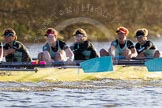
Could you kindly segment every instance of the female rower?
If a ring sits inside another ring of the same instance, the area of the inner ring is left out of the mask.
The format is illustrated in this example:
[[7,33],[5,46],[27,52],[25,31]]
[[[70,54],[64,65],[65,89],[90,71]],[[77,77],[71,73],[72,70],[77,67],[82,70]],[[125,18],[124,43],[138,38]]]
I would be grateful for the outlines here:
[[66,44],[65,42],[58,40],[57,41],[58,32],[53,28],[48,28],[45,35],[47,40],[44,46],[43,47],[43,52],[39,53],[38,56],[38,60],[40,61],[44,61],[48,63],[56,61],[65,61],[72,62],[74,58],[74,56],[71,50]]
[[[8,62],[30,62],[32,60],[27,49],[21,42],[17,41],[17,36],[15,31],[11,28],[6,28],[8,29],[5,29],[3,35],[4,37],[4,41],[5,43],[3,47],[3,55],[5,58],[7,63]],[[2,46],[1,47],[2,49]]]
[[77,60],[87,60],[89,59],[98,57],[98,55],[96,51],[96,50],[93,45],[88,39],[87,33],[85,32],[86,31],[80,28],[79,28],[75,30],[73,34],[74,38],[75,38],[75,42],[72,44],[70,48],[71,48],[74,54],[74,59]]
[[101,49],[100,52],[100,56],[112,56],[113,60],[115,57],[123,57],[129,60],[130,59],[137,56],[137,53],[132,41],[128,40],[127,37],[129,32],[127,28],[123,27],[119,27],[116,32],[118,37],[116,40],[112,41],[111,45],[108,51],[104,50],[106,49]]
[[140,29],[136,30],[135,34],[135,38],[136,38],[138,42],[136,43],[135,47],[138,53],[138,57],[142,58],[145,57],[143,58],[147,57],[146,58],[152,57],[159,58],[160,56],[160,51],[158,50],[156,50],[156,48],[154,44],[149,40],[147,38],[148,34],[148,30],[145,28]]

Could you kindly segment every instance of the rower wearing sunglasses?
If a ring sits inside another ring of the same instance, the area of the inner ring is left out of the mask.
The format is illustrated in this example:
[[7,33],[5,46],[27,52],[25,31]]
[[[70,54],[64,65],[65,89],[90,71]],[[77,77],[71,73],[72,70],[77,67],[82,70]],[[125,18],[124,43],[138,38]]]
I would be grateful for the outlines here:
[[[31,62],[31,60],[32,60],[27,48],[26,49],[26,45],[25,47],[21,42],[17,41],[17,36],[15,31],[11,28],[6,28],[8,29],[5,29],[3,34],[4,38],[5,45],[4,43],[3,48],[3,55],[5,58],[7,63],[8,62]],[[2,49],[2,46],[1,47]]]
[[115,58],[118,57],[120,58],[121,57],[126,59],[129,60],[132,58],[136,57],[137,55],[137,53],[133,43],[131,40],[127,39],[128,35],[129,32],[127,28],[123,27],[119,27],[119,29],[118,27],[116,31],[117,35],[117,39],[111,42],[111,44],[109,49],[107,52],[105,49],[101,49],[100,52],[100,56],[112,56],[113,59],[117,59],[119,58]]
[[136,43],[135,47],[138,53],[138,56],[136,57],[141,58],[159,58],[160,56],[160,51],[156,49],[155,45],[149,40],[148,39],[147,35],[148,37],[148,30],[145,28],[141,28],[143,29],[137,29],[135,33],[135,38],[136,38],[138,42]]
[[46,38],[46,42],[44,46],[43,47],[43,52],[39,53],[38,56],[39,61],[44,61],[48,63],[49,63],[57,61],[63,61],[72,62],[74,57],[74,56],[71,50],[67,45],[66,43],[62,41],[57,39],[58,35],[58,32],[53,28],[48,28],[45,34]]
[[73,34],[74,38],[75,38],[75,42],[72,44],[70,48],[71,48],[74,54],[74,59],[77,60],[86,60],[98,57],[98,55],[94,46],[88,39],[87,33],[86,33],[84,29],[80,28],[79,28],[75,30]]

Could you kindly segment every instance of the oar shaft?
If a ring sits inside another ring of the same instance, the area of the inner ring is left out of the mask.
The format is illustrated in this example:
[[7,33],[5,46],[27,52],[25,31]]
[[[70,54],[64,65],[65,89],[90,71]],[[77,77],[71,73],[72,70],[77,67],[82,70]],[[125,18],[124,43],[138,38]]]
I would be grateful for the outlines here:
[[[33,64],[30,62],[4,62],[0,64],[0,68],[4,67],[3,68],[7,67],[5,68],[9,68],[18,67],[16,68],[24,67],[28,68],[41,67],[51,67],[66,66],[80,66],[80,63],[84,61],[82,60],[78,60],[80,61],[75,61],[70,63],[64,62],[54,62],[51,64]],[[144,65],[145,60],[114,60],[113,63],[115,65]]]
[[37,69],[32,69],[20,68],[0,68],[0,71],[29,71],[33,72],[31,71],[37,72],[39,70]]
[[[145,60],[154,59],[154,57],[133,57],[132,60]],[[117,60],[122,60],[127,58],[124,56],[115,56],[114,58]]]
[[114,62],[113,60],[113,65],[120,65],[133,66],[144,66],[144,62],[146,61],[140,60],[134,60],[130,61],[126,60],[119,60],[121,61],[116,60]]

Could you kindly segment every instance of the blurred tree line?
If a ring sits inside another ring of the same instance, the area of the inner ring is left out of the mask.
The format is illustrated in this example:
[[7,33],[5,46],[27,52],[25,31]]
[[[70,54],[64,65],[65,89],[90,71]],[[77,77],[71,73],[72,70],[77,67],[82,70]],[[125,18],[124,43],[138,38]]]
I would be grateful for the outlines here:
[[[80,27],[86,30],[91,40],[100,41],[106,41],[114,39],[115,35],[116,28],[120,26],[124,26],[128,28],[130,32],[129,36],[133,39],[134,32],[136,29],[146,27],[149,31],[149,35],[152,37],[156,37],[162,34],[161,24],[162,18],[162,0],[0,0],[0,33],[2,34],[4,29],[9,27],[14,28],[18,36],[18,40],[26,42],[40,42],[44,41],[44,36],[45,30],[49,27],[54,27],[59,30],[60,34],[60,38],[66,41],[71,39],[74,29]],[[104,31],[108,32],[110,33],[104,33]]]

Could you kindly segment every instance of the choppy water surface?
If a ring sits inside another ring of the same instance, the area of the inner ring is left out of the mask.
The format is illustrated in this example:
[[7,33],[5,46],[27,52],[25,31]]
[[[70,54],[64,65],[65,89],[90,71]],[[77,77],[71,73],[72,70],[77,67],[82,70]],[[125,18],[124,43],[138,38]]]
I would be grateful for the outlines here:
[[161,98],[162,100],[162,80],[150,81],[138,80],[130,81],[116,80],[108,79],[104,79],[102,80],[97,81],[77,82],[61,82],[49,83],[45,82],[33,83],[19,83],[11,82],[5,83],[1,82],[0,85],[0,91],[1,89],[0,97],[0,101],[1,107],[23,107],[42,108],[49,107],[47,108],[54,107],[81,107],[96,108],[103,107],[107,108],[112,107],[126,107],[130,108],[135,107],[161,107],[162,103]]
[[[57,82],[53,83],[45,82],[33,83],[27,82],[29,83],[4,82],[0,82],[0,107],[2,108],[19,107],[36,108],[65,107],[72,107],[77,108],[75,107],[92,108],[104,108],[117,107],[122,108],[122,107],[126,108],[141,107],[147,108],[158,107],[160,108],[162,105],[162,80],[153,80],[149,81],[143,80],[128,80],[130,81],[124,80],[103,79],[98,81],[76,82]],[[29,44],[28,47],[33,58],[37,56],[38,52],[42,51],[41,50],[42,44]],[[101,47],[105,48],[109,47],[109,43],[103,43],[101,44],[95,43],[96,48],[97,46],[97,50],[98,52]],[[160,49],[160,41],[158,45],[158,42],[157,44]]]

